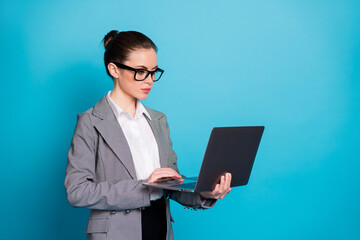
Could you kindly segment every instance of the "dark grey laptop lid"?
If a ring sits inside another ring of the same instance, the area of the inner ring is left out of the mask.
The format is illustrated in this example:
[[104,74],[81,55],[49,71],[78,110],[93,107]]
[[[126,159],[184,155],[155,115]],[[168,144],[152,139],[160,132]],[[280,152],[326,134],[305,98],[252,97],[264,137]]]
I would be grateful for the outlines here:
[[232,173],[232,178],[231,187],[245,185],[248,183],[250,175],[257,152],[262,135],[264,130],[264,126],[252,126],[250,127],[223,127],[213,128],[206,150],[196,185],[195,192],[209,191],[213,189],[218,182],[219,184],[220,176],[227,172]]

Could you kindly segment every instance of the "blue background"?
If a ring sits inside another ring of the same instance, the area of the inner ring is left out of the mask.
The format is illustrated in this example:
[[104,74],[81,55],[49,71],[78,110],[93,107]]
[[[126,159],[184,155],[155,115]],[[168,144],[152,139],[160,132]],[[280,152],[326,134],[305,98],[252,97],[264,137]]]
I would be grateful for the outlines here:
[[158,63],[166,72],[151,93],[145,104],[167,114],[175,149],[179,158],[179,166],[184,175],[194,175],[198,173],[211,128],[215,126],[266,125],[249,184],[235,189],[211,210],[194,212],[172,202],[175,237],[181,239],[360,239],[360,165],[359,147],[360,34],[360,1],[259,1],[102,1],[43,1],[7,1],[1,0],[0,11],[1,34],[0,38],[1,166],[0,170],[1,194],[1,234],[3,239],[83,239],[89,210],[71,208],[66,200],[63,184],[68,150],[76,122],[76,114],[89,108],[112,88],[112,81],[105,72],[101,39],[111,29],[141,31],[150,37],[159,46]]

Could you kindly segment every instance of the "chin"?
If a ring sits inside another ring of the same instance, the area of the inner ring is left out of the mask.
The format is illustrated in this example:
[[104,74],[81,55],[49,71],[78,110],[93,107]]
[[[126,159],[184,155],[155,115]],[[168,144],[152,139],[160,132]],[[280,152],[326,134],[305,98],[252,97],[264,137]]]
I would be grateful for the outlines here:
[[149,96],[147,95],[143,95],[136,97],[140,100],[144,100]]

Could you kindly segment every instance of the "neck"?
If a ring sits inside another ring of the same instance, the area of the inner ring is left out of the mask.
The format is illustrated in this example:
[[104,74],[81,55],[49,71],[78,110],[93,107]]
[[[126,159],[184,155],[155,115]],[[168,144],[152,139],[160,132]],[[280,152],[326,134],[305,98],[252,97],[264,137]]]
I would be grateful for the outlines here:
[[122,89],[115,84],[113,89],[111,93],[110,94],[111,99],[121,108],[129,113],[134,117],[136,112],[136,105],[137,99],[129,95],[122,91]]

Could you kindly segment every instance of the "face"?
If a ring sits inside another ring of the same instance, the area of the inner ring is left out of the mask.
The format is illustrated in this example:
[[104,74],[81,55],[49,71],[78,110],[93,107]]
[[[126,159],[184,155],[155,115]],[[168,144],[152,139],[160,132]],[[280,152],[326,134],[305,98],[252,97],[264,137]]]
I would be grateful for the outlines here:
[[[123,69],[118,68],[118,78],[114,78],[115,81],[117,81],[121,91],[126,95],[132,98],[141,99],[146,99],[149,93],[152,88],[154,83],[151,77],[151,73],[144,81],[136,81],[134,78],[134,71]],[[154,49],[139,49],[131,52],[127,60],[123,64],[136,69],[145,69],[151,71],[155,70],[157,67],[157,57],[156,53]]]

